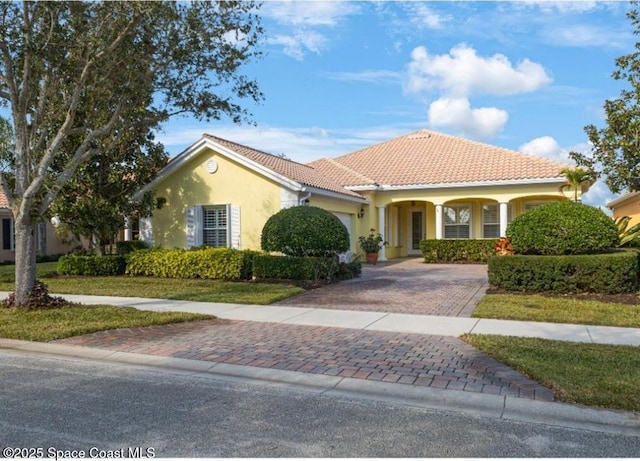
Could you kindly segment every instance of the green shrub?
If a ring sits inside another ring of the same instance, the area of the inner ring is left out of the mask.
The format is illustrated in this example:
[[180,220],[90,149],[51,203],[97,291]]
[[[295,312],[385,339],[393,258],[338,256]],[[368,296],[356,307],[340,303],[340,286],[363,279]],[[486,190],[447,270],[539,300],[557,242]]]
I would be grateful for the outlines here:
[[138,250],[130,254],[126,272],[130,275],[188,279],[193,278],[230,280],[239,280],[251,278],[251,261],[256,252],[224,248],[205,248],[189,250],[177,249],[155,249]]
[[145,242],[140,240],[132,240],[128,241],[116,241],[116,253],[119,255],[127,255],[133,252],[138,250],[147,249],[149,245]]
[[617,251],[612,253],[593,255],[540,256],[515,255],[511,256],[494,256],[488,260],[488,272],[489,282],[492,286],[512,291],[519,291],[569,293],[589,292],[607,294],[632,293],[638,291],[639,270],[638,253],[634,251]]
[[296,280],[312,281],[318,284],[321,280],[330,281],[335,278],[339,271],[339,265],[337,257],[313,257],[307,256],[303,257],[283,256],[279,256],[262,254],[256,255],[253,259],[253,276],[257,279],[273,279]]
[[62,275],[100,276],[105,276],[124,275],[126,268],[126,259],[120,255],[107,255],[103,256],[87,255],[76,255],[73,254],[60,257],[58,261],[57,272]]
[[481,240],[467,239],[452,239],[432,240],[421,240],[420,247],[426,263],[447,263],[458,262],[481,263],[486,263],[489,257],[495,255],[495,249],[498,239],[485,239]]
[[263,228],[261,238],[261,246],[264,251],[273,252],[280,252],[289,256],[324,256],[347,251],[350,246],[348,230],[335,215],[321,208],[309,206],[298,206],[290,208],[283,209],[269,218]]
[[515,218],[508,227],[506,234],[517,254],[530,255],[558,255],[581,254],[596,254],[617,246],[619,242],[618,229],[612,219],[599,209],[578,203],[565,201],[547,204],[536,207]]
[[56,254],[40,255],[36,255],[36,263],[54,262],[58,261],[60,257],[64,256],[64,254],[60,253]]

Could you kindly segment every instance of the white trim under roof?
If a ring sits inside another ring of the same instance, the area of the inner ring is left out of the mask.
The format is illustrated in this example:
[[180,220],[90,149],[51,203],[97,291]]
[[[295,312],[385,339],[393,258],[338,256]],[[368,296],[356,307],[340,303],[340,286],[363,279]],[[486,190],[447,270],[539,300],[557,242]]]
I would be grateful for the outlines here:
[[635,192],[630,192],[623,195],[606,203],[607,208],[612,208],[624,202],[633,198],[640,197],[640,191],[633,191]]
[[407,190],[430,189],[473,187],[498,186],[524,185],[537,184],[566,184],[566,178],[562,177],[557,177],[553,178],[542,178],[514,180],[486,181],[475,181],[451,183],[421,184],[399,185],[362,186],[344,186],[350,190],[380,190],[384,191]]
[[336,192],[330,191],[323,189],[309,186],[305,186],[303,191],[309,192],[313,194],[322,195],[328,197],[341,199],[358,203],[369,203],[370,201],[367,197],[358,197],[341,194]]

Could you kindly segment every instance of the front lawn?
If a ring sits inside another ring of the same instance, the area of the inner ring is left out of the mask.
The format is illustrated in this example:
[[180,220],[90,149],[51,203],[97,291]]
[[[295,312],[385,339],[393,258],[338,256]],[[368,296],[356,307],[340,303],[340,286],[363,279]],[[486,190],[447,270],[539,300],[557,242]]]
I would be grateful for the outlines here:
[[482,318],[517,320],[545,322],[628,327],[640,327],[640,305],[605,302],[596,300],[580,299],[568,296],[564,297],[554,297],[538,295],[508,294],[487,294],[479,303],[473,313],[473,317]]
[[121,328],[128,328],[211,319],[216,318],[208,315],[174,312],[159,312],[143,311],[127,307],[75,305],[71,304],[61,308],[45,309],[12,309],[0,308],[0,337],[14,339],[34,341],[49,341],[106,330]]
[[[46,284],[50,293],[89,295],[139,297],[241,304],[252,304],[267,305],[303,292],[302,288],[291,285],[247,282],[227,282],[215,280],[191,279],[178,279],[122,276],[112,277],[57,276],[57,263],[39,263],[37,267],[38,278]],[[0,266],[0,291],[13,291],[15,278],[13,266]]]
[[490,335],[464,335],[462,339],[483,352],[508,365],[545,386],[553,390],[559,400],[572,403],[634,411],[640,411],[640,347],[576,343],[538,339]]

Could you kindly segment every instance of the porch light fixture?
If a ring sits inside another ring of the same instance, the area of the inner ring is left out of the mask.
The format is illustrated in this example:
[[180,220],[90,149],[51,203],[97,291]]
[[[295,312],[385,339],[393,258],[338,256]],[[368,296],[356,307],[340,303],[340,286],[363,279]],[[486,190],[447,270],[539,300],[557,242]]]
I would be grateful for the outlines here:
[[363,207],[361,207],[357,214],[357,218],[359,219],[363,218],[365,213]]

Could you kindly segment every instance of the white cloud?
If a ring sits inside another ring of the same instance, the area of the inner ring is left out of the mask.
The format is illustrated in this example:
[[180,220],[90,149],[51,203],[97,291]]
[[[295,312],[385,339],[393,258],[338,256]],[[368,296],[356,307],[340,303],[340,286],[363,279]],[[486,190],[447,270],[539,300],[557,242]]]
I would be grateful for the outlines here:
[[327,46],[327,40],[323,35],[313,31],[303,30],[298,30],[292,35],[279,35],[268,38],[267,43],[271,45],[278,45],[283,47],[283,53],[300,61],[303,61],[306,52],[310,52],[318,54]]
[[329,78],[335,80],[353,82],[376,83],[396,83],[402,80],[402,73],[396,71],[384,70],[365,70],[358,72],[340,72],[326,73],[325,75]]
[[290,1],[264,2],[261,13],[271,24],[265,23],[264,26],[267,31],[267,44],[274,46],[280,46],[285,54],[298,60],[302,61],[307,53],[319,54],[329,46],[331,40],[326,32],[326,28],[336,28],[345,17],[358,13],[360,9],[358,5],[350,2],[332,1]]
[[562,13],[575,12],[586,12],[595,9],[597,6],[598,2],[594,1],[588,1],[584,0],[578,1],[568,1],[546,0],[520,0],[517,2],[524,6],[532,6],[538,8],[544,12],[548,12],[553,13],[558,12]]
[[474,137],[490,137],[495,135],[502,131],[508,119],[508,112],[491,107],[471,109],[469,100],[465,98],[453,98],[443,97],[431,103],[428,112],[428,117],[430,125],[436,128],[440,127],[453,128],[460,131],[464,134]]
[[540,64],[524,59],[514,67],[507,57],[501,54],[496,54],[490,57],[482,57],[478,55],[475,49],[465,44],[458,44],[451,49],[449,54],[437,55],[430,55],[426,48],[422,46],[415,48],[411,54],[411,61],[407,68],[407,82],[405,88],[406,92],[419,94],[425,91],[439,91],[451,96],[464,97],[474,94],[509,95],[534,91],[551,82],[551,78]]
[[[588,153],[592,147],[587,143],[581,143],[567,148],[561,147],[553,137],[547,136],[543,136],[532,140],[519,147],[520,151],[526,153],[557,161],[573,164],[568,154],[572,151],[584,153]],[[593,184],[588,191],[582,198],[583,203],[598,207],[607,212],[606,203],[614,198],[614,196],[601,178]]]
[[440,29],[444,24],[452,19],[450,16],[443,16],[433,10],[432,8],[421,2],[413,2],[406,4],[406,6],[409,18],[409,23],[414,27],[420,30],[425,29]]
[[628,47],[628,43],[633,43],[633,35],[627,31],[615,30],[611,30],[611,28],[605,28],[592,25],[580,24],[575,25],[564,25],[553,28],[546,28],[542,30],[540,34],[545,42],[556,46],[577,47],[621,48]]
[[286,0],[274,2],[265,2],[261,10],[262,14],[267,17],[275,20],[281,24],[293,26],[335,26],[346,16],[357,13],[359,9],[358,5],[351,2],[331,1],[299,1]]

